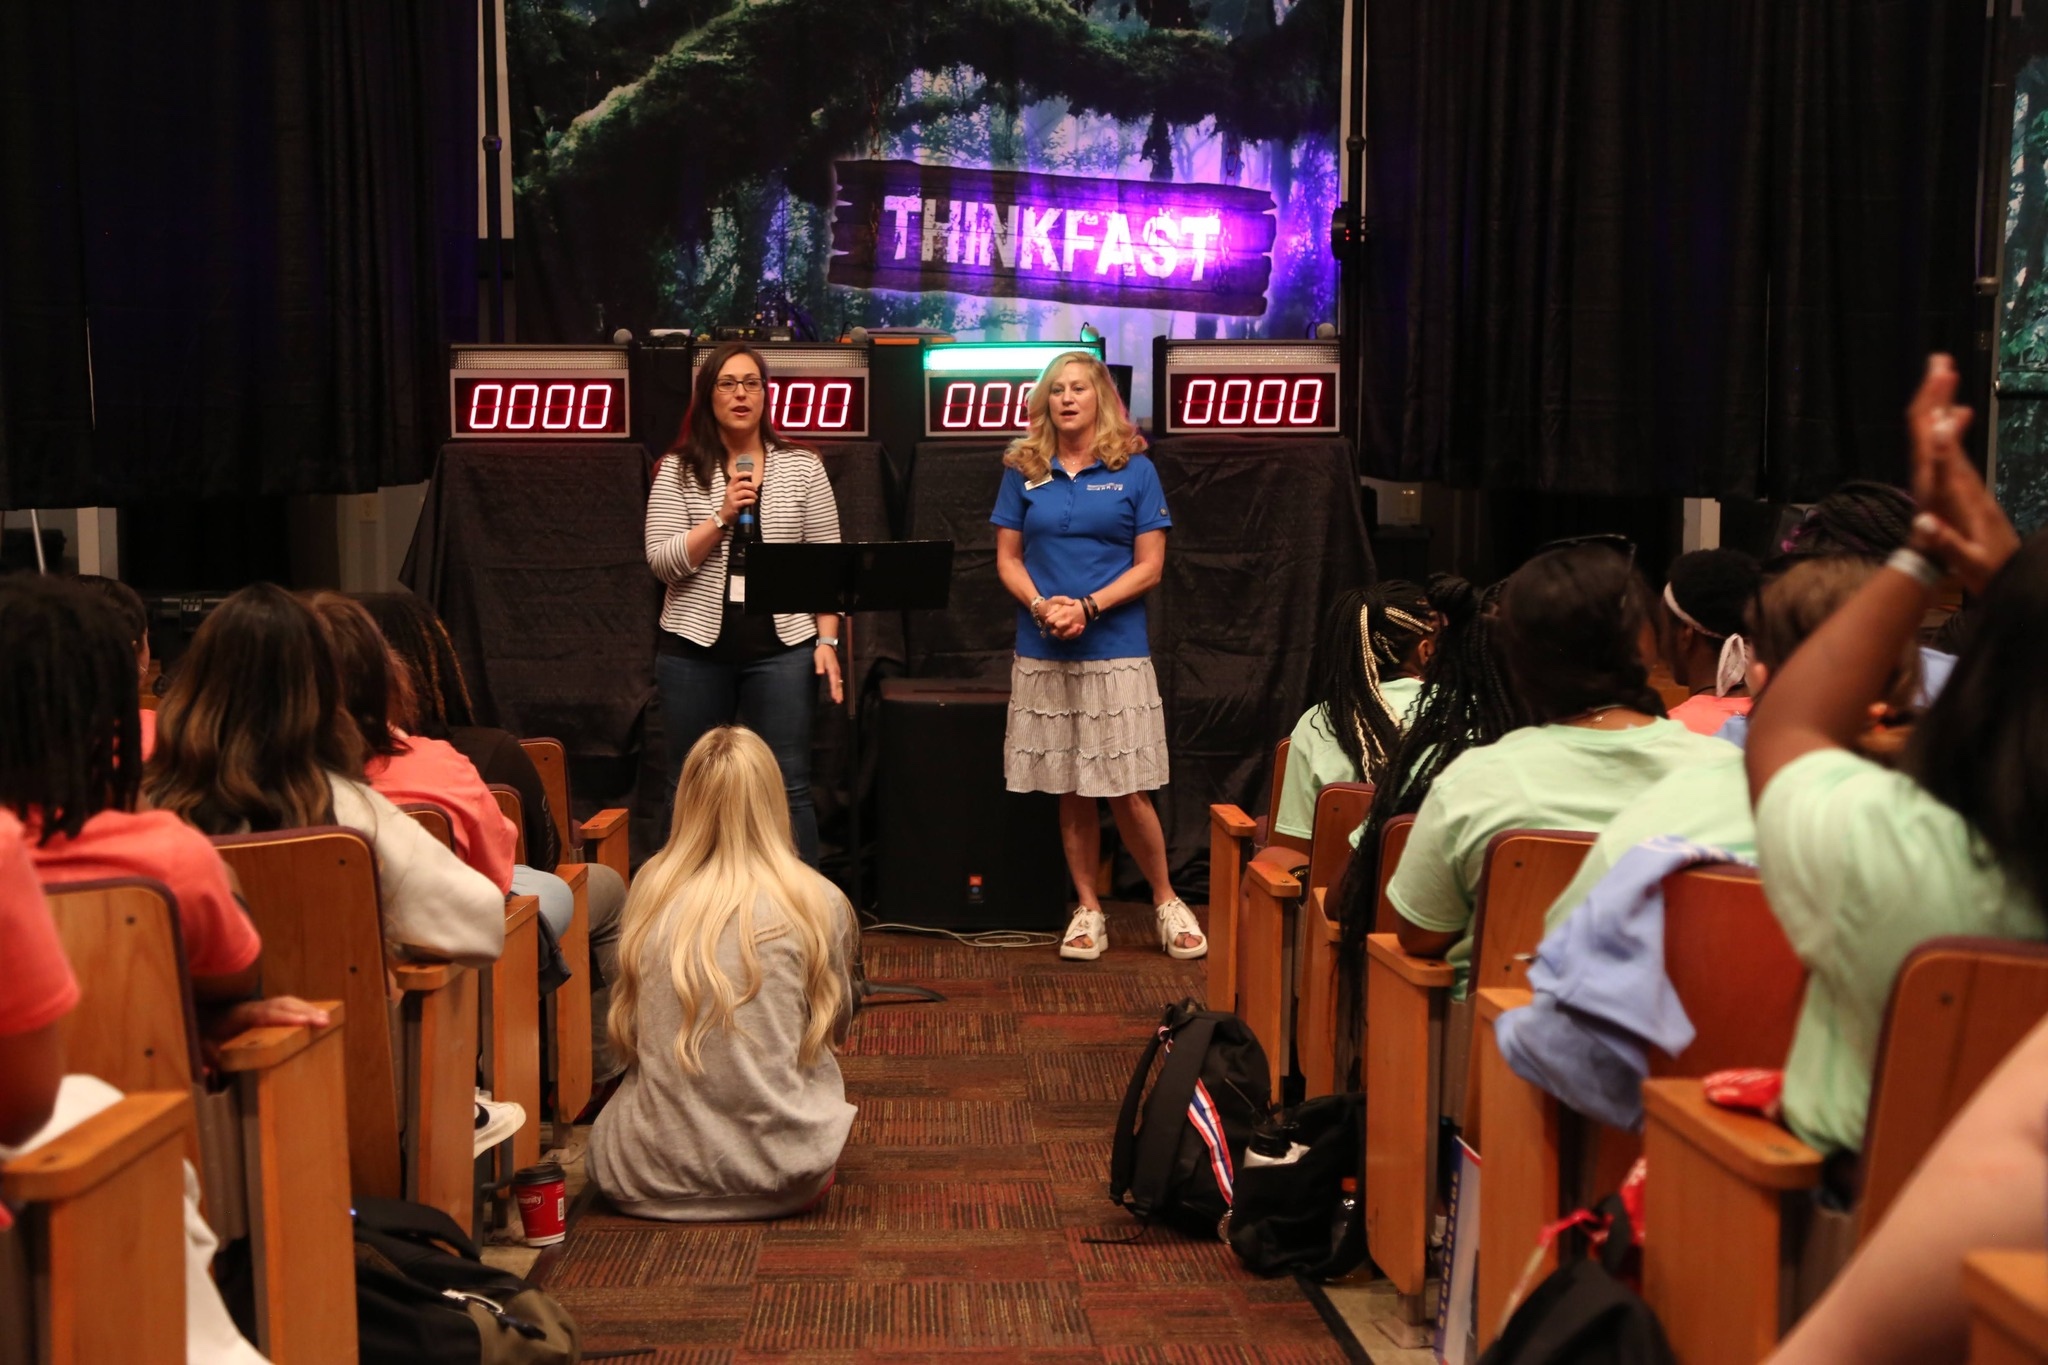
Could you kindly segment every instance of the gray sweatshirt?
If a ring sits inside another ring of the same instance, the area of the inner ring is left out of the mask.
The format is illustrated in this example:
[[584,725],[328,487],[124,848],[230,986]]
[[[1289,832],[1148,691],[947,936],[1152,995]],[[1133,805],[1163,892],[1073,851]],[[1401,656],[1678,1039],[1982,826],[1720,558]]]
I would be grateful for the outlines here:
[[[624,1214],[678,1221],[752,1220],[781,1216],[803,1209],[826,1187],[857,1112],[846,1100],[840,1071],[829,1049],[807,1070],[796,1057],[809,1018],[801,957],[784,910],[763,894],[753,908],[753,931],[763,984],[755,997],[737,1008],[731,1029],[713,1029],[702,1039],[700,1074],[683,1073],[673,1047],[682,1026],[681,1005],[671,983],[672,929],[654,932],[643,947],[636,1018],[639,1057],[597,1120],[590,1140],[590,1171],[599,1188]],[[717,962],[732,980],[742,980],[737,916],[718,944]],[[851,997],[847,943],[835,943],[834,969]],[[834,888],[833,904],[845,905]]]

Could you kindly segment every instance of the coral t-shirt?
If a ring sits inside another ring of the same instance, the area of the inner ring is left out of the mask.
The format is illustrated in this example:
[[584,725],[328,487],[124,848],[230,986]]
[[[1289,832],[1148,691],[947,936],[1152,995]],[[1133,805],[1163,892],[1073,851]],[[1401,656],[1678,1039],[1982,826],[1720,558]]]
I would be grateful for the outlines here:
[[108,809],[90,818],[74,838],[59,834],[44,845],[31,844],[30,852],[43,883],[50,886],[117,878],[149,878],[163,883],[176,899],[188,970],[195,977],[229,976],[246,970],[261,955],[261,937],[233,894],[225,863],[208,838],[167,811],[130,812]]
[[1754,700],[1748,696],[1716,696],[1709,691],[1692,696],[1669,710],[1669,718],[1682,724],[1695,733],[1712,737],[1734,716],[1747,715]]
[[424,803],[438,807],[449,816],[456,852],[465,863],[492,880],[501,892],[510,891],[519,830],[499,809],[495,797],[467,757],[446,742],[418,736],[406,736],[397,756],[373,759],[365,768],[369,786],[395,804]]
[[19,1035],[45,1028],[70,1011],[79,999],[79,989],[63,951],[58,933],[46,906],[21,825],[8,813],[0,810],[0,941],[6,942],[6,970],[0,974],[0,1036]]

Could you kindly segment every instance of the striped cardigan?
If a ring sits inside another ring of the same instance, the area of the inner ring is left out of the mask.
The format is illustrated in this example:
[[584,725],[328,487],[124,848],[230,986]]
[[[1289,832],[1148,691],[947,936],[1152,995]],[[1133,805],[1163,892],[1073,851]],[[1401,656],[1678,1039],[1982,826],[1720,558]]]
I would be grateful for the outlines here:
[[[710,489],[699,487],[680,458],[669,454],[658,463],[650,492],[645,527],[645,554],[652,571],[667,585],[660,621],[662,629],[703,647],[713,646],[721,632],[731,532],[721,537],[705,563],[691,565],[685,554],[685,535],[722,506],[727,481],[722,464],[715,468]],[[836,542],[841,539],[835,499],[823,464],[813,451],[778,445],[764,458],[758,507],[763,540],[778,543]],[[786,645],[797,645],[817,634],[813,615],[778,613],[773,617],[777,637]]]

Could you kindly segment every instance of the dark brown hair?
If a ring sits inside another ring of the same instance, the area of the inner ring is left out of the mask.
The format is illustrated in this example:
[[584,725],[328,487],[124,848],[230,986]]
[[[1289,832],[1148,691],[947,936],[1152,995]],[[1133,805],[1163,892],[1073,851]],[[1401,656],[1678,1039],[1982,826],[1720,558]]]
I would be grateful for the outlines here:
[[143,785],[149,801],[209,833],[264,832],[324,823],[332,816],[329,773],[361,778],[360,739],[340,707],[335,662],[310,608],[282,587],[262,582],[240,590],[220,605],[198,629],[159,711],[158,742]]
[[1500,608],[1504,650],[1512,682],[1523,704],[1539,724],[1564,720],[1603,706],[1625,706],[1660,718],[1666,713],[1660,697],[1648,681],[1648,662],[1641,656],[1640,643],[1644,626],[1654,621],[1649,590],[1627,556],[1606,544],[1581,544],[1539,553],[1510,576],[1503,591]]
[[359,598],[405,671],[413,700],[408,717],[400,722],[409,730],[433,739],[448,740],[453,727],[471,727],[478,724],[463,670],[445,626],[427,603],[412,592],[366,594]]
[[353,599],[338,592],[320,591],[306,599],[325,636],[339,674],[341,707],[356,727],[366,755],[387,758],[398,754],[404,746],[392,727],[409,723],[413,706],[404,671],[369,613]]
[[677,458],[700,488],[709,489],[726,453],[714,409],[715,385],[724,366],[736,357],[744,356],[755,362],[762,381],[760,434],[765,452],[783,445],[773,427],[766,389],[770,374],[763,355],[743,341],[718,344],[698,369],[692,388],[692,399],[680,430],[668,453]]

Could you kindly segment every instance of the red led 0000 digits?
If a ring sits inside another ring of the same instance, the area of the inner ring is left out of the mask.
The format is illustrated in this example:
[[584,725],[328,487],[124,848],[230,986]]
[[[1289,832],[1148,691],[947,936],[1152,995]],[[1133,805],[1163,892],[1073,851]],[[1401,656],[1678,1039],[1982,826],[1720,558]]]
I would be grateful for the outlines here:
[[575,382],[506,382],[495,380],[476,382],[470,390],[460,432],[608,432],[614,430],[613,413],[617,386],[615,381]]
[[1324,412],[1332,380],[1327,374],[1297,375],[1275,374],[1241,376],[1174,375],[1170,397],[1175,428],[1240,429],[1316,428],[1325,424]]

